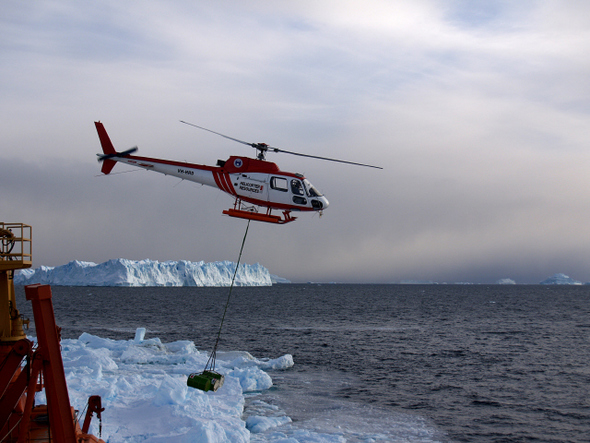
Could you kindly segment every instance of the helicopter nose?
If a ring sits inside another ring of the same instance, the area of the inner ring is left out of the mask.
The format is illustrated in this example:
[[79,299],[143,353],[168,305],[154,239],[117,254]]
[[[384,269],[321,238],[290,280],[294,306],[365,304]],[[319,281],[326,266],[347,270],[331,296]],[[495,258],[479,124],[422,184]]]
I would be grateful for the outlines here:
[[322,196],[318,198],[311,200],[311,203],[314,210],[318,210],[320,211],[326,208],[329,204],[328,200],[324,197]]

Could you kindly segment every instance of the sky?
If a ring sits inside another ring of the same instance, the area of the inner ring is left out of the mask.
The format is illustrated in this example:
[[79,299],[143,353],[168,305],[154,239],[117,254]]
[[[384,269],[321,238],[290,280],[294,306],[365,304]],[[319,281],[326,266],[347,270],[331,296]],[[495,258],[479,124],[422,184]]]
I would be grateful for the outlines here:
[[110,176],[101,176],[96,154],[101,150],[93,121],[102,120],[117,150],[139,146],[139,155],[213,165],[231,155],[252,155],[251,148],[180,123],[184,120],[242,140],[267,143],[283,149],[377,165],[381,170],[279,154],[268,157],[283,170],[303,173],[331,202],[324,214],[301,214],[296,222],[280,226],[252,222],[241,261],[265,265],[271,273],[298,282],[383,283],[417,281],[493,283],[507,277],[519,283],[537,283],[560,271],[582,282],[590,281],[590,149],[590,3],[582,1],[379,1],[202,1],[84,2],[27,0],[0,4],[0,221],[33,225],[33,266],[56,266],[75,260],[102,262],[114,258],[199,261],[236,260],[247,222],[221,215],[234,201],[219,190],[118,164]]

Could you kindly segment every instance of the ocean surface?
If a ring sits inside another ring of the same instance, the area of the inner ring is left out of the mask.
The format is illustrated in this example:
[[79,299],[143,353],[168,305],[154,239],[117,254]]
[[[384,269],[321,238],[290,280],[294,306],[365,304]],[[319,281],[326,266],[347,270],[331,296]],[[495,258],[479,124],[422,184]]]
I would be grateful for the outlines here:
[[[246,350],[258,358],[273,358],[292,353],[296,365],[292,369],[270,373],[276,386],[260,396],[284,410],[302,428],[323,430],[347,429],[347,441],[372,441],[369,435],[391,435],[391,441],[422,441],[417,435],[424,434],[424,441],[465,442],[590,442],[590,286],[492,285],[386,285],[292,284],[269,287],[234,287],[221,335],[219,350]],[[52,287],[54,307],[63,338],[78,338],[83,332],[114,339],[133,339],[136,327],[147,327],[146,338],[158,337],[164,342],[191,339],[201,351],[213,348],[228,295],[228,288],[138,288]],[[23,287],[17,287],[17,307],[32,319],[29,303],[25,301]],[[246,410],[255,410],[255,398]]]

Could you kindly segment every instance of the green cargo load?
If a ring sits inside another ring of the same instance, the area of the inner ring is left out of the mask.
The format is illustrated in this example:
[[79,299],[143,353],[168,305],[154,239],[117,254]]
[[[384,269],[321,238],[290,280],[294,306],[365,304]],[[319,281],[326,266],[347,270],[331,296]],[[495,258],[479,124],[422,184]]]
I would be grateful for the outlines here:
[[216,372],[212,371],[204,371],[201,373],[194,373],[190,374],[187,381],[187,385],[194,388],[199,389],[206,392],[211,390],[216,391],[223,385],[224,381],[224,376]]

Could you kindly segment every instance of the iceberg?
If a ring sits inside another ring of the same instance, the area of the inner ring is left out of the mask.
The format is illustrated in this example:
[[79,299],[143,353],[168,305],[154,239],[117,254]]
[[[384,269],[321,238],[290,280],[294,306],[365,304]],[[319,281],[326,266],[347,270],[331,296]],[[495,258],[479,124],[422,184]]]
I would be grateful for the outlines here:
[[567,275],[562,273],[558,273],[540,282],[540,284],[547,285],[581,285],[582,283],[573,279]]
[[401,283],[399,284],[416,285],[436,285],[439,283],[437,282],[425,280],[403,280],[399,282]]
[[[18,285],[25,285],[37,283],[58,286],[198,286],[230,286],[237,263],[229,261],[208,262],[174,261],[160,262],[148,259],[137,261],[120,258],[107,261],[101,264],[75,260],[61,266],[53,267],[42,266],[35,269],[25,269],[18,272],[14,278],[14,283]],[[264,266],[257,263],[253,265],[239,264],[234,285],[239,286],[271,286],[273,281],[286,281],[280,277],[272,276]]]

